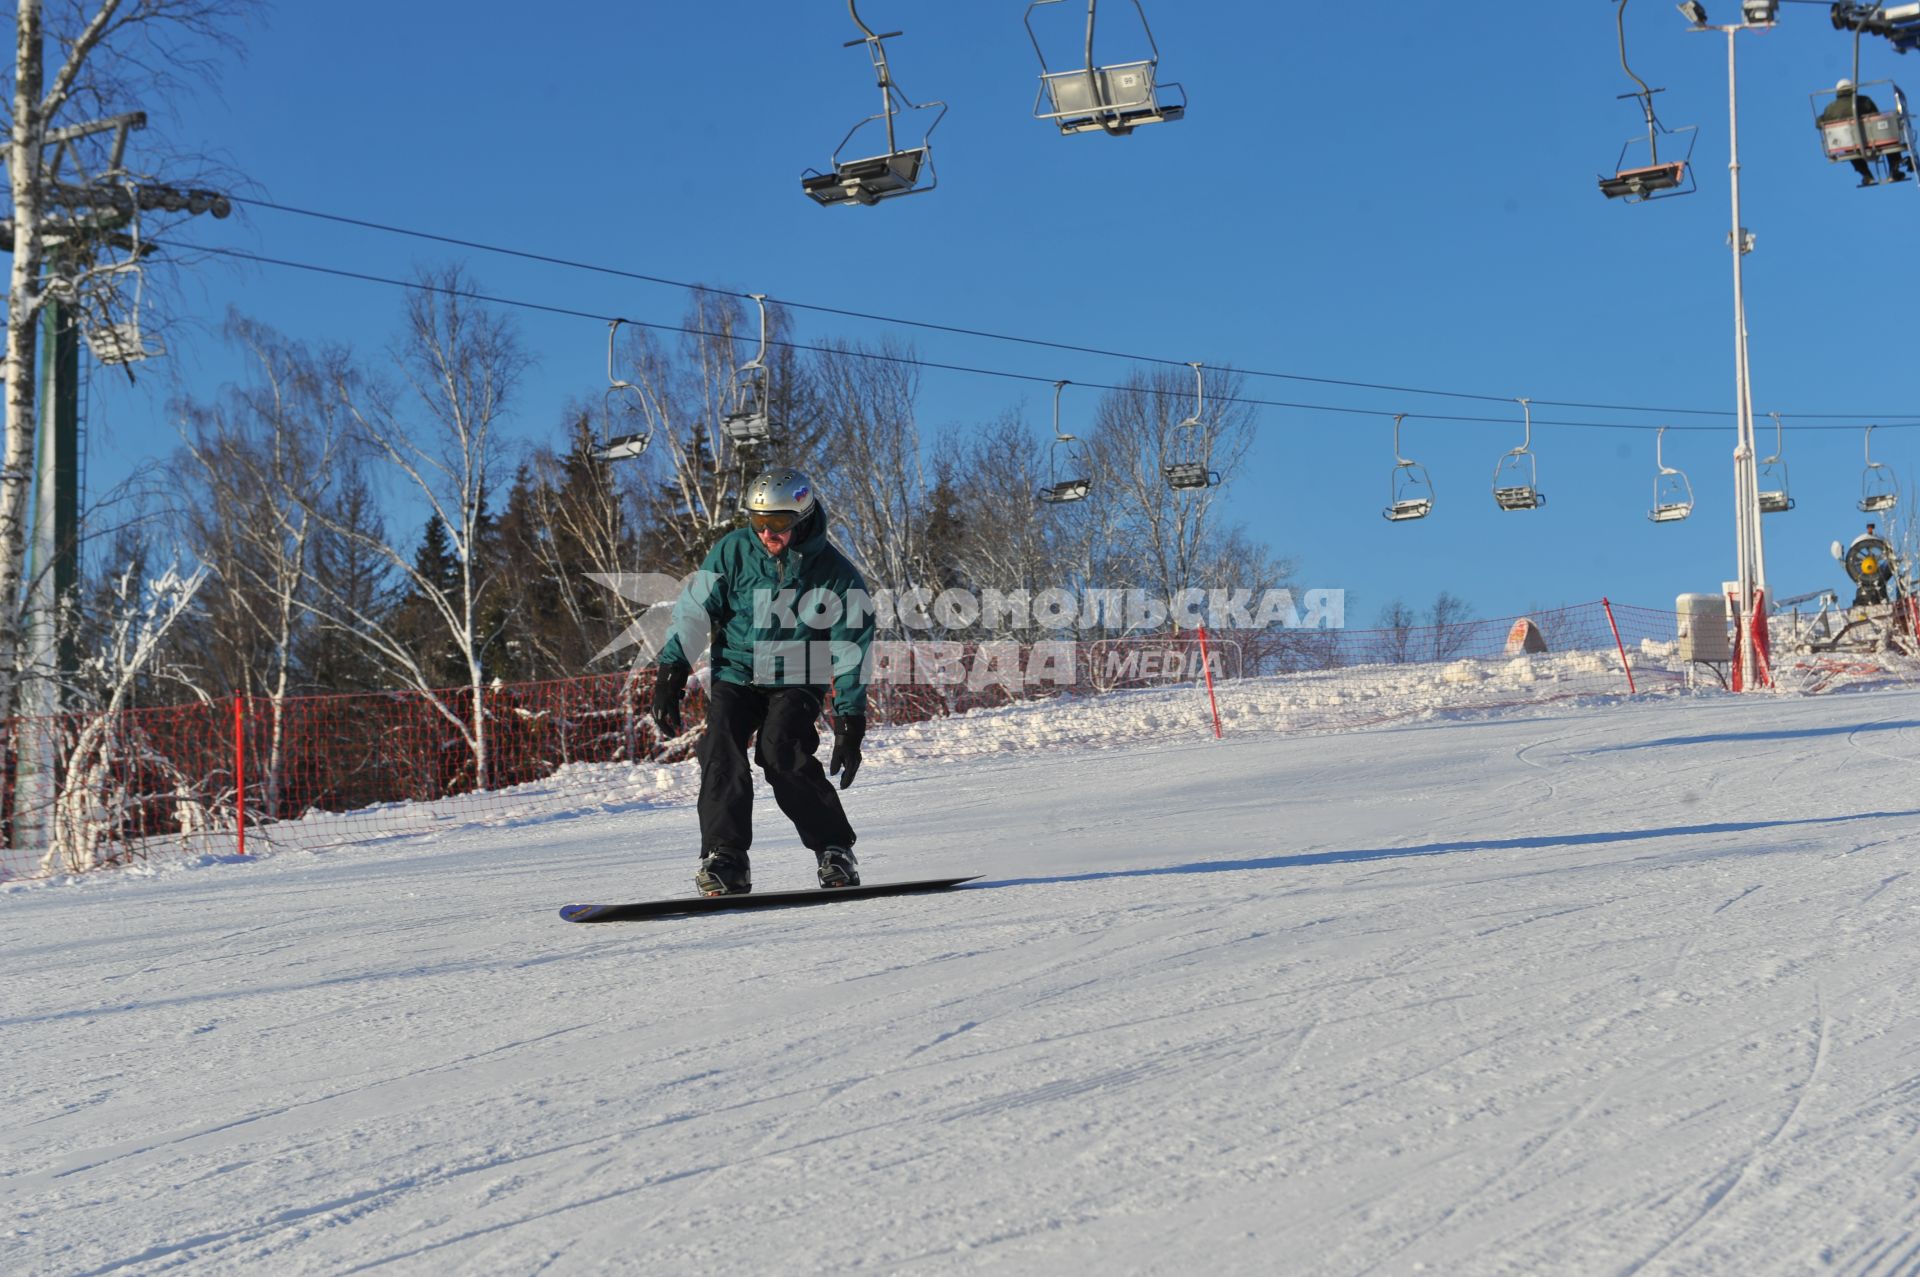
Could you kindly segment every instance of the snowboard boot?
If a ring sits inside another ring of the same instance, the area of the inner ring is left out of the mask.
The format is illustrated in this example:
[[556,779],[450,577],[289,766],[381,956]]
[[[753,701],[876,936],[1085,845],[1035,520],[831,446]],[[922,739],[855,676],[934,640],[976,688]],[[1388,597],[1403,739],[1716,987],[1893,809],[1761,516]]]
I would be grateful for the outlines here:
[[694,880],[697,890],[703,895],[710,896],[747,894],[751,892],[750,866],[747,853],[729,848],[715,847],[704,854]]
[[861,884],[856,858],[850,849],[837,846],[829,846],[816,852],[820,885],[825,888],[853,887]]

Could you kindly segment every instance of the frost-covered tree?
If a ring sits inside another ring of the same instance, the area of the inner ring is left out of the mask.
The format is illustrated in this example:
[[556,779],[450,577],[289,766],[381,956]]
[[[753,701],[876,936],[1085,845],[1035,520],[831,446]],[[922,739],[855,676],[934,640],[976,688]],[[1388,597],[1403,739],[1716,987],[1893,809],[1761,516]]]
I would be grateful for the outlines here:
[[314,511],[323,511],[336,525],[353,522],[343,502],[357,464],[334,387],[346,374],[347,354],[336,348],[316,352],[281,337],[261,324],[235,316],[227,332],[251,357],[253,377],[209,404],[189,400],[180,405],[182,451],[173,468],[183,497],[176,527],[191,553],[214,574],[201,593],[203,617],[179,628],[205,677],[219,690],[263,699],[254,712],[266,720],[268,739],[260,788],[266,811],[276,811],[284,766],[287,699],[314,684],[302,658],[313,650],[316,553],[327,531]]
[[103,620],[103,634],[83,662],[78,682],[92,693],[87,711],[76,719],[78,727],[67,753],[64,784],[57,797],[52,839],[41,866],[42,872],[82,872],[98,867],[101,849],[120,827],[135,797],[128,778],[155,767],[174,776],[181,801],[174,804],[179,833],[194,833],[210,824],[212,814],[163,752],[146,747],[138,722],[124,713],[140,681],[149,674],[172,629],[189,610],[209,571],[203,566],[183,573],[177,560],[153,578],[144,577],[138,563],[124,569],[110,582],[111,609]]

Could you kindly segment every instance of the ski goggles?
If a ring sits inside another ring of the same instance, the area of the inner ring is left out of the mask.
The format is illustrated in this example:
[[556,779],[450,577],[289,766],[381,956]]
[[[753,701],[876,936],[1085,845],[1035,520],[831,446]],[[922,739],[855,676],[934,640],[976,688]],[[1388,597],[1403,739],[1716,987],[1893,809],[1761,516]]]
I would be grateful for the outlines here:
[[780,510],[773,511],[748,511],[748,521],[754,530],[778,533],[789,531],[796,526],[803,516],[800,512]]

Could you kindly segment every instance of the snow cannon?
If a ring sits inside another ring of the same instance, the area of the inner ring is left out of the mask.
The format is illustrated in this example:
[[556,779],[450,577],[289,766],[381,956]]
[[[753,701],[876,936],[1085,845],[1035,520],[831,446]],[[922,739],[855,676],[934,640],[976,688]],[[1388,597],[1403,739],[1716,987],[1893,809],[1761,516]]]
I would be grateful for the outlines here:
[[1832,543],[1831,552],[1840,562],[1857,588],[1854,603],[1855,607],[1889,603],[1894,581],[1895,561],[1891,545],[1883,537],[1862,535],[1844,549],[1837,540]]

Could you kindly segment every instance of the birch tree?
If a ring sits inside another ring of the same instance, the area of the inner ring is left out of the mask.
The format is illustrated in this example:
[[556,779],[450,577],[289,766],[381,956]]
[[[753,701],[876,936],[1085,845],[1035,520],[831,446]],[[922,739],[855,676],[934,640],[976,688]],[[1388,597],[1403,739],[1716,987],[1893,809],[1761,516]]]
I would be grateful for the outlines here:
[[1198,415],[1193,374],[1184,370],[1157,368],[1130,376],[1125,389],[1104,395],[1096,412],[1090,443],[1096,488],[1108,498],[1100,503],[1108,525],[1101,540],[1108,548],[1104,583],[1148,588],[1166,599],[1191,587],[1262,586],[1267,582],[1221,580],[1217,572],[1247,565],[1217,562],[1222,530],[1214,512],[1223,489],[1217,485],[1174,491],[1164,471],[1174,461],[1198,461],[1228,483],[1239,471],[1251,441],[1253,408],[1232,402],[1242,384],[1238,375],[1215,370],[1208,379],[1209,404]]
[[828,505],[840,543],[873,587],[897,590],[927,584],[927,555],[921,539],[926,519],[926,488],[915,409],[919,378],[910,349],[889,341],[875,350],[836,341],[816,362],[817,392],[831,429],[822,441],[820,471],[812,476]]
[[341,501],[327,495],[352,489],[342,473],[355,469],[344,412],[332,389],[348,376],[344,350],[309,351],[254,322],[235,316],[227,333],[252,356],[256,380],[213,405],[189,403],[182,407],[183,456],[177,467],[187,497],[180,528],[196,555],[216,573],[204,603],[213,618],[203,651],[225,688],[265,699],[268,736],[262,792],[266,812],[277,814],[285,755],[286,703],[302,676],[298,659],[312,625],[313,564],[322,529],[313,511],[322,510],[337,524],[352,523]]
[[[952,486],[956,545],[936,547],[961,584],[976,591],[997,590],[1006,595],[1025,590],[1030,595],[1057,583],[1052,533],[1036,494],[1047,481],[1046,450],[1032,427],[1011,410],[976,431],[946,437],[936,465]],[[983,622],[982,633],[995,638],[1030,638],[1030,628]]]
[[[238,18],[262,6],[252,0],[15,0],[16,55],[6,105],[8,138],[5,153],[12,216],[0,233],[11,249],[6,344],[0,375],[6,383],[4,443],[0,445],[0,717],[14,712],[22,635],[20,609],[35,450],[37,325],[49,299],[57,296],[98,312],[109,308],[124,264],[101,260],[117,248],[138,253],[138,240],[129,245],[124,227],[146,207],[186,206],[188,194],[132,172],[124,156],[127,129],[144,125],[142,96],[164,96],[212,70],[211,54],[230,43]],[[88,148],[95,154],[85,186],[59,180],[49,167],[56,150],[78,162]],[[210,192],[194,191],[195,213],[216,202]],[[97,125],[118,113],[127,127],[101,131]]]
[[649,452],[659,469],[659,481],[647,504],[648,522],[656,534],[661,560],[643,565],[677,575],[698,565],[715,541],[736,526],[743,487],[761,467],[783,461],[804,468],[818,460],[818,449],[828,427],[809,368],[786,343],[791,327],[785,310],[769,305],[767,366],[770,416],[778,443],[771,448],[740,448],[724,431],[724,418],[735,409],[740,371],[759,350],[758,311],[737,297],[704,290],[697,293],[682,324],[688,333],[671,349],[646,332],[637,330],[622,354],[621,375],[636,387],[639,416],[654,438]]
[[493,605],[505,589],[489,544],[493,523],[486,513],[487,496],[502,459],[497,427],[526,363],[517,338],[506,322],[471,299],[473,288],[458,267],[425,274],[407,299],[405,329],[391,356],[397,382],[344,377],[335,390],[374,464],[384,464],[406,497],[423,505],[445,531],[453,563],[450,583],[431,579],[409,553],[375,528],[352,525],[327,508],[307,508],[333,534],[379,560],[439,621],[456,658],[466,671],[462,706],[450,706],[437,693],[443,688],[431,662],[394,625],[379,601],[326,590],[315,608],[328,622],[351,633],[457,731],[472,754],[475,787],[486,788],[490,774],[483,655],[511,614]]

